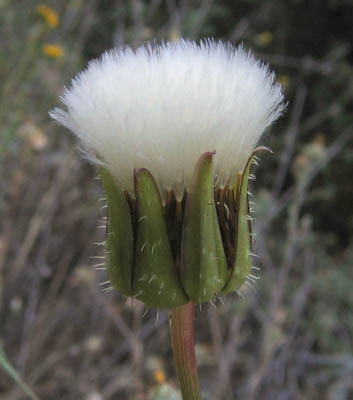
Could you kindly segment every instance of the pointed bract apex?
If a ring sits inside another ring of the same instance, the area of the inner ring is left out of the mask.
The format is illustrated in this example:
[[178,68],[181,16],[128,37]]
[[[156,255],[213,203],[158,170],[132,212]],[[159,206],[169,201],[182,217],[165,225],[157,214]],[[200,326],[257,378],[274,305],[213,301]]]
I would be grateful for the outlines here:
[[[257,147],[256,147],[248,159],[246,163],[243,171],[241,175],[241,182],[244,181],[244,176],[247,174],[245,173],[249,174],[250,170],[251,163],[256,160],[256,154],[264,151],[270,153],[270,154],[274,154],[274,152],[272,150],[265,146],[259,146]],[[239,191],[241,187],[241,184],[238,185]],[[248,179],[247,175],[246,177],[246,181]]]
[[249,158],[249,160],[257,153],[263,151],[269,152],[270,154],[274,154],[274,152],[269,148],[265,146],[259,146],[257,147],[256,147],[252,153]]
[[[213,161],[213,158],[216,153],[216,151],[211,151],[213,152],[206,152],[201,155],[196,164],[194,170],[194,184],[198,176],[199,170],[201,167],[208,163],[212,165]],[[213,166],[211,166],[211,167],[213,171]]]
[[147,176],[156,184],[155,180],[151,173],[150,172],[147,168],[135,168],[134,171],[134,186],[136,191],[136,186],[139,179],[143,176]]
[[206,160],[212,161],[213,157],[216,153],[215,149],[214,151],[206,152],[202,154],[198,160],[198,161],[195,166],[195,170],[198,170],[199,167],[202,162]]

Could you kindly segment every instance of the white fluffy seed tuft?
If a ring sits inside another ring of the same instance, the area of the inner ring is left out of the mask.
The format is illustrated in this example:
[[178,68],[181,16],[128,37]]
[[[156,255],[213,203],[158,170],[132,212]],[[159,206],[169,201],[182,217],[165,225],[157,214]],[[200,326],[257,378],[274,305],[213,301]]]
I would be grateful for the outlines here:
[[153,175],[161,191],[172,188],[180,195],[191,188],[195,164],[203,153],[215,151],[215,171],[216,181],[219,186],[224,186],[231,176],[243,170],[248,158],[265,129],[280,116],[284,108],[282,90],[267,67],[242,48],[207,38],[199,43],[182,40],[154,46],[147,44],[134,51],[129,48],[111,50],[103,54],[100,59],[91,61],[86,69],[76,76],[61,98],[66,110],[56,108],[50,112],[51,117],[75,133],[92,160],[106,165],[116,180],[126,189],[133,193],[133,169],[146,167]]

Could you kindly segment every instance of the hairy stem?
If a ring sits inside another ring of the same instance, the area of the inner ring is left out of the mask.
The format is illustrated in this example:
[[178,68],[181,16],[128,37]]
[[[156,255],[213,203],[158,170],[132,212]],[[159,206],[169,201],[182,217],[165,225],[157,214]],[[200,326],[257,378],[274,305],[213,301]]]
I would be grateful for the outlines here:
[[194,304],[191,302],[188,303],[170,310],[170,327],[172,346],[176,365],[179,382],[182,394],[183,400],[202,400],[198,376],[194,345]]

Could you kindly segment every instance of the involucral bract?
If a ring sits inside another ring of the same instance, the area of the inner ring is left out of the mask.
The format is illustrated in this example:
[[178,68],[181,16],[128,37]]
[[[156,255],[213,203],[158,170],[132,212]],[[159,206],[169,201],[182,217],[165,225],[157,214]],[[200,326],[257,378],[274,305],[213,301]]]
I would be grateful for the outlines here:
[[228,185],[223,188],[215,187],[213,164],[214,152],[204,153],[200,158],[195,168],[193,188],[179,201],[172,191],[166,193],[164,202],[153,177],[147,169],[136,169],[134,175],[135,198],[121,189],[106,169],[101,166],[101,174],[107,197],[108,217],[106,248],[106,265],[112,285],[124,295],[134,297],[153,307],[173,308],[191,301],[201,303],[214,300],[219,296],[236,291],[244,284],[251,272],[251,218],[249,214],[248,183],[251,166],[257,152],[268,149],[260,146],[254,150],[242,172]]

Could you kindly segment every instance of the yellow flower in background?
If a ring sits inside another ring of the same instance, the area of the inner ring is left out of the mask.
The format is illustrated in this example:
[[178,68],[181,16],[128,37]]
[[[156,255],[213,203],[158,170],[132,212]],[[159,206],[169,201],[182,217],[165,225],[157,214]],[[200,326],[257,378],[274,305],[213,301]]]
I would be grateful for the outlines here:
[[57,59],[62,57],[64,53],[64,52],[63,48],[57,45],[51,44],[45,44],[44,46],[43,44],[42,50],[44,54],[51,58]]
[[36,8],[37,13],[41,15],[44,19],[46,23],[49,27],[54,29],[55,28],[59,25],[60,20],[58,14],[52,8],[42,4]]
[[158,384],[162,384],[165,383],[166,380],[164,372],[160,369],[156,369],[153,373],[153,375],[155,380]]
[[271,32],[267,31],[265,31],[255,35],[254,40],[255,44],[261,46],[266,46],[270,44],[273,40],[273,36]]

